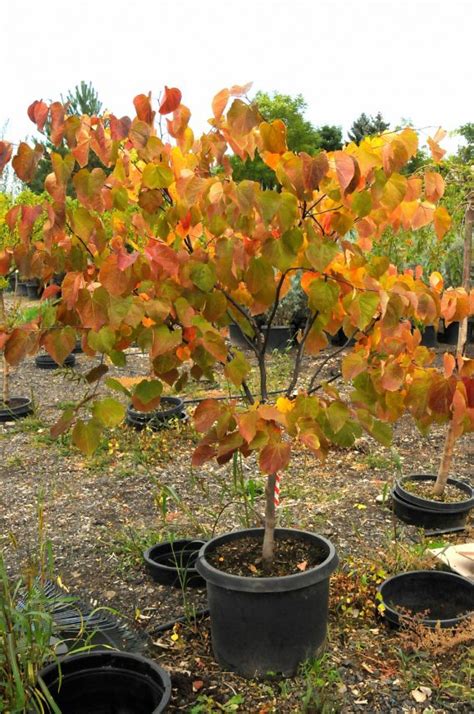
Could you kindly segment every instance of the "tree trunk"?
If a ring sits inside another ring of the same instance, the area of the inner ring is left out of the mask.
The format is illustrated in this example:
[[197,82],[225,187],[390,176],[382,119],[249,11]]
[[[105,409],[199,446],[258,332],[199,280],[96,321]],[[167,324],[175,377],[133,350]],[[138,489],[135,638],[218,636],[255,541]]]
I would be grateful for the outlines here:
[[275,506],[274,498],[275,492],[276,474],[272,474],[267,477],[265,492],[266,499],[265,510],[265,525],[264,538],[262,550],[262,558],[264,570],[269,568],[273,562],[274,554],[274,533],[276,521]]
[[[468,203],[465,214],[464,243],[463,270],[463,276],[462,285],[469,294],[471,283],[471,275],[473,255],[472,242],[474,215],[474,191],[467,196]],[[448,426],[442,457],[437,477],[433,490],[434,495],[443,495],[449,475],[452,462],[455,439],[455,433],[452,419]],[[459,331],[458,340],[456,348],[456,357],[463,354],[465,345],[467,338],[468,322],[468,318],[464,318],[459,325]]]
[[[9,399],[9,365],[6,360],[3,353],[3,372],[2,395],[2,402],[6,405]],[[0,321],[5,322],[6,320],[6,312],[4,300],[4,295],[2,290],[0,290]]]

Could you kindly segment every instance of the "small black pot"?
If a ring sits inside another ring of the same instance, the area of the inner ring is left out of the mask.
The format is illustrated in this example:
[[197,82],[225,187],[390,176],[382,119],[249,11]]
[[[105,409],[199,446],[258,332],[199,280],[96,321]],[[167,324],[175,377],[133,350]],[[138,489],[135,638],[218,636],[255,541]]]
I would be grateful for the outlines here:
[[155,582],[180,588],[187,587],[205,587],[205,582],[196,570],[195,565],[199,550],[206,542],[201,540],[179,539],[157,544],[144,551],[144,558],[147,568]]
[[133,427],[137,430],[141,430],[148,427],[154,430],[158,430],[166,426],[169,421],[174,418],[185,419],[184,407],[184,403],[182,399],[175,397],[162,397],[160,403],[159,409],[149,412],[142,412],[137,410],[131,405],[127,406],[126,419],[126,424]]
[[49,354],[43,354],[35,356],[35,364],[37,368],[49,370],[53,369],[69,367],[72,368],[75,364],[75,356],[71,352],[65,359],[63,365],[59,365]]
[[0,405],[0,423],[17,420],[25,417],[31,414],[33,410],[31,400],[27,398],[12,397],[5,406],[2,402]]
[[[283,326],[271,326],[266,348],[266,352],[270,352],[276,349],[283,351],[287,349],[293,345],[294,333],[291,327]],[[231,342],[236,346],[242,349],[249,349],[248,343],[245,339],[243,332],[238,325],[232,324],[229,327],[229,334]],[[268,328],[264,326],[261,328],[264,335],[268,332]]]
[[27,285],[25,281],[20,281],[20,279],[17,283],[16,288],[16,293],[18,296],[22,296],[26,297],[27,295]]
[[406,502],[398,496],[393,488],[391,494],[393,510],[396,516],[406,523],[412,525],[440,533],[461,530],[465,527],[470,508],[457,511],[445,512],[421,507],[415,504]]
[[402,618],[408,612],[414,615],[427,612],[422,622],[425,626],[433,628],[439,623],[444,628],[454,627],[470,616],[474,610],[474,583],[459,575],[449,572],[433,570],[434,571],[415,571],[403,573],[392,577],[384,581],[378,589],[385,607],[384,616],[388,622],[394,625],[399,625]]
[[436,477],[431,474],[415,474],[404,476],[397,480],[394,490],[398,497],[408,503],[427,509],[441,513],[447,513],[456,512],[474,507],[474,489],[468,484],[460,480],[449,477],[447,483],[456,486],[460,491],[465,493],[465,499],[455,502],[445,502],[434,500],[424,498],[413,493],[405,488],[404,484],[410,481],[428,481],[434,484]]
[[[55,702],[64,714],[158,714],[166,710],[171,694],[171,683],[168,674],[152,660],[133,654],[115,651],[97,651],[64,658],[60,662],[60,669],[57,663],[52,664],[41,671],[39,675],[50,692]],[[46,706],[46,712],[52,711]]]
[[214,654],[220,665],[245,677],[281,675],[293,676],[302,661],[317,654],[323,647],[326,637],[328,613],[329,577],[338,565],[338,557],[331,542],[319,535],[297,530],[280,528],[275,531],[275,538],[289,537],[313,543],[325,549],[327,556],[321,564],[303,572],[282,577],[251,578],[228,574],[213,567],[205,557],[226,542],[249,537],[263,538],[263,529],[248,529],[225,534],[213,539],[203,546],[198,556],[196,568],[206,581],[211,623],[212,641]]

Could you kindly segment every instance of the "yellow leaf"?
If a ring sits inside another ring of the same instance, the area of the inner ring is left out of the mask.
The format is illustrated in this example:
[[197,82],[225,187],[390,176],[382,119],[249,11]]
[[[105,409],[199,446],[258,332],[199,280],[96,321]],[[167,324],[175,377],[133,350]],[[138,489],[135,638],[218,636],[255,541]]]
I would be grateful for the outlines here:
[[291,412],[294,408],[295,402],[285,397],[279,397],[276,402],[276,406],[279,411],[284,414]]

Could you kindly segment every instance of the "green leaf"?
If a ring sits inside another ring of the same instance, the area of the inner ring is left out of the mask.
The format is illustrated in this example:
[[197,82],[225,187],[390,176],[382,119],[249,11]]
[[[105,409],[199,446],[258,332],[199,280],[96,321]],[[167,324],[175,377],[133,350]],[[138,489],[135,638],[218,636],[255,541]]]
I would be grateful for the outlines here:
[[119,402],[112,398],[107,398],[94,403],[92,410],[93,415],[95,419],[106,427],[115,427],[123,421],[125,414],[125,407]]
[[334,433],[338,433],[346,423],[350,416],[350,412],[346,405],[341,402],[333,402],[329,407],[326,412],[327,417],[331,427]]
[[337,284],[331,281],[315,280],[310,284],[309,293],[309,306],[312,311],[318,311],[322,313],[330,312],[337,302],[339,294],[339,288]]
[[209,263],[198,263],[193,265],[190,272],[193,283],[200,289],[205,292],[209,292],[213,289],[216,282],[216,272],[214,266]]
[[114,378],[108,378],[105,382],[106,386],[131,398],[131,392],[127,388]]
[[97,332],[91,330],[88,334],[88,343],[91,348],[102,353],[107,353],[111,352],[115,344],[116,338],[115,332],[109,326],[104,326]]
[[133,405],[137,410],[147,412],[154,410],[159,404],[163,388],[162,383],[158,380],[147,380],[145,379],[137,385],[132,396],[132,401]]
[[364,217],[370,213],[372,209],[372,199],[370,193],[365,190],[359,193],[355,194],[352,201],[352,208],[358,217],[360,218]]
[[313,268],[322,273],[338,252],[339,248],[337,243],[329,241],[321,241],[311,243],[306,251],[306,256]]
[[72,441],[77,448],[87,456],[91,456],[97,448],[99,444],[102,430],[100,425],[94,420],[92,419],[88,421],[77,420],[72,432]]
[[225,375],[235,386],[239,387],[251,370],[251,366],[242,352],[235,350],[234,352],[234,356],[230,362],[226,364],[224,371]]
[[172,171],[165,163],[157,164],[150,163],[144,168],[142,176],[142,181],[144,186],[151,189],[165,188],[169,187],[174,180],[174,176]]

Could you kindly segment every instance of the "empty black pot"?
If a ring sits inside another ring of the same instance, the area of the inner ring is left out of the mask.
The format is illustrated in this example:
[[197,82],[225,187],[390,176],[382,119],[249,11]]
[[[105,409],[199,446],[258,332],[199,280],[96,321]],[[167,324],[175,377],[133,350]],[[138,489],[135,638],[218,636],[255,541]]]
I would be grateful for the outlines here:
[[210,614],[213,651],[218,662],[225,668],[236,672],[245,677],[282,675],[291,676],[295,674],[299,664],[306,659],[316,655],[323,647],[326,637],[328,613],[329,577],[338,565],[338,557],[331,542],[319,535],[297,530],[280,528],[275,531],[276,539],[284,537],[309,542],[324,550],[326,557],[320,565],[296,574],[280,577],[268,577],[256,578],[233,575],[213,567],[205,557],[224,543],[250,537],[263,539],[263,529],[251,529],[228,533],[213,539],[203,546],[198,556],[196,567],[207,583],[207,591]]
[[436,347],[437,343],[437,332],[434,326],[429,325],[424,328],[421,334],[422,335],[421,340],[421,345],[427,347],[432,348]]
[[438,342],[451,345],[456,345],[458,340],[459,330],[459,322],[456,321],[444,326],[444,330],[441,330],[438,334]]
[[[341,327],[336,334],[329,336],[331,345],[340,347],[346,344],[349,338]],[[351,338],[346,346],[350,347],[355,344],[355,339]]]
[[40,369],[46,369],[48,370],[60,368],[70,367],[72,368],[75,364],[75,357],[72,353],[65,358],[63,365],[59,365],[49,354],[43,354],[35,356],[35,365]]
[[391,624],[399,625],[403,616],[424,614],[421,622],[428,627],[435,627],[439,621],[442,628],[454,627],[470,616],[474,610],[474,584],[467,579],[454,573],[432,570],[434,571],[415,571],[403,573],[392,577],[384,581],[378,589],[385,607],[383,615]]
[[[56,663],[44,668],[39,675],[51,694],[53,699],[63,714],[158,714],[166,710],[171,694],[171,683],[168,674],[153,661],[138,655],[115,651],[97,651],[64,658],[60,663],[60,669]],[[46,707],[47,712],[52,711]]]
[[0,404],[0,423],[17,420],[26,417],[32,413],[32,403],[30,399],[18,397],[15,397],[8,400],[6,404],[2,402]]
[[194,567],[200,549],[206,542],[201,540],[178,539],[157,544],[144,551],[144,559],[148,570],[155,581],[159,583],[176,587],[205,587],[205,582]]
[[156,430],[163,428],[172,418],[185,419],[184,409],[184,403],[182,399],[175,397],[162,397],[160,403],[159,409],[149,412],[142,412],[137,410],[131,405],[127,406],[126,419],[126,423],[137,430],[141,430],[147,427]]

